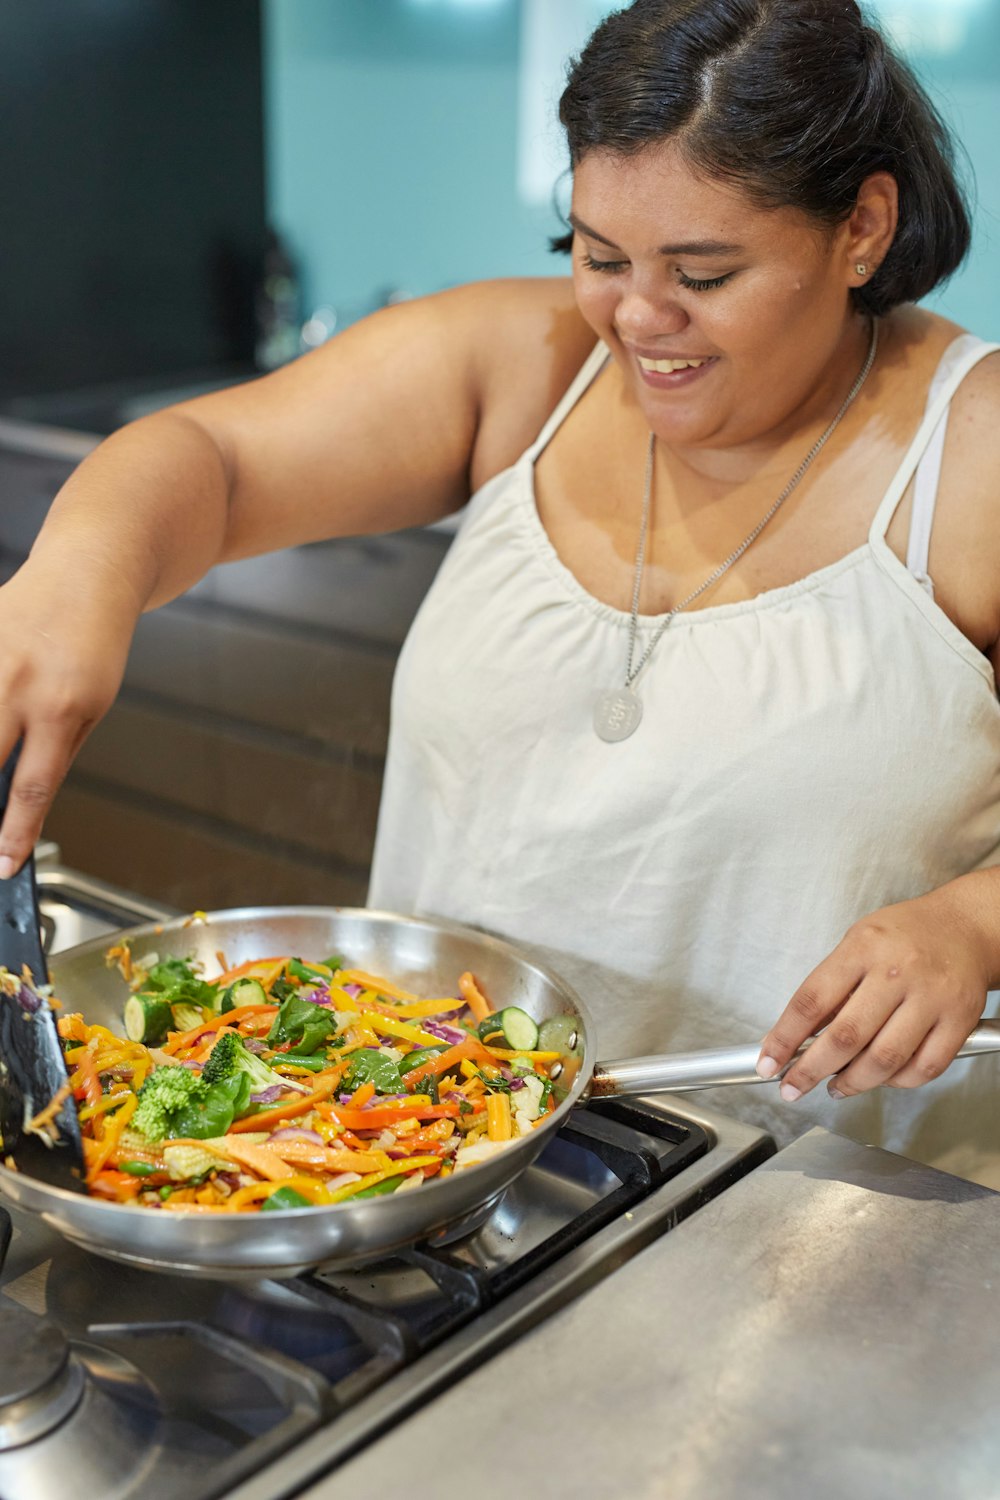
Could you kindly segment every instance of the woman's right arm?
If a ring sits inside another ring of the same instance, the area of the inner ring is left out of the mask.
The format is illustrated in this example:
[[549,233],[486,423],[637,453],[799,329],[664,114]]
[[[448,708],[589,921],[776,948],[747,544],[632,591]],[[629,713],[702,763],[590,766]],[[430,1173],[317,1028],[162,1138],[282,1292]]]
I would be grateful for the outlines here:
[[[266,377],[179,405],[131,424],[98,445],[59,492],[26,563],[0,591],[0,760],[22,739],[22,750],[0,836],[0,879],[24,861],[74,754],[116,696],[139,614],[177,596],[220,562],[334,536],[379,532],[426,524],[460,508],[467,498],[484,405],[498,410],[497,386],[514,393],[514,416],[505,417],[512,441],[528,441],[536,416],[572,373],[563,354],[545,355],[553,326],[569,318],[565,283],[482,283],[380,311],[342,333],[321,349]],[[487,424],[495,450],[497,418]]]

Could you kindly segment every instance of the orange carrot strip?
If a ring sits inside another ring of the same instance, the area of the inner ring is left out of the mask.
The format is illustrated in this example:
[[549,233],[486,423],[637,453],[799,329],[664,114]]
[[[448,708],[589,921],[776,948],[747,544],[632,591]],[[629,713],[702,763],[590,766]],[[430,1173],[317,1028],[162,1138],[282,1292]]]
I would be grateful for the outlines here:
[[494,1063],[495,1059],[485,1047],[475,1039],[471,1037],[430,1059],[424,1064],[403,1074],[403,1081],[406,1088],[411,1088],[422,1079],[432,1074],[442,1074],[464,1058],[469,1058]]
[[374,1097],[375,1091],[375,1086],[373,1081],[369,1080],[360,1085],[354,1092],[351,1097],[351,1109],[359,1109],[365,1105]]
[[88,1189],[121,1202],[127,1201],[135,1197],[141,1189],[143,1181],[130,1174],[106,1168],[88,1181]]
[[219,985],[227,985],[236,979],[248,974],[253,970],[263,969],[267,971],[276,966],[283,968],[288,961],[288,956],[280,957],[275,957],[247,960],[225,971],[209,982]]
[[228,1136],[206,1140],[204,1144],[209,1150],[253,1171],[261,1178],[278,1181],[294,1176],[294,1172],[277,1154],[264,1144],[251,1144],[237,1140],[230,1140]]
[[241,1020],[252,1014],[276,1014],[279,1009],[276,1005],[238,1007],[225,1013],[225,1018],[216,1016],[183,1033],[171,1033],[160,1050],[168,1054],[173,1054],[185,1047],[191,1046],[200,1036],[209,1031],[218,1031],[222,1026],[231,1027]]
[[390,1160],[381,1152],[359,1152],[322,1147],[305,1140],[271,1141],[268,1149],[283,1160],[296,1166],[336,1173],[355,1171],[362,1174],[383,1169]]
[[285,1121],[301,1116],[328,1099],[339,1081],[343,1070],[336,1070],[336,1076],[331,1076],[325,1084],[308,1095],[301,1096],[275,1108],[251,1115],[233,1122],[228,1133],[253,1132],[263,1130],[269,1130]]
[[33,1132],[53,1121],[67,1099],[72,1093],[72,1089],[68,1080],[57,1091],[48,1104],[31,1119],[25,1128],[26,1132]]
[[477,1022],[482,1022],[488,1016],[493,1013],[494,1009],[480,989],[474,977],[469,971],[460,976],[459,983],[459,989],[468,1006]]
[[328,1105],[329,1112],[340,1124],[353,1131],[390,1129],[401,1120],[409,1118],[428,1119],[459,1116],[460,1108],[457,1103],[444,1103],[439,1105],[425,1104],[378,1107],[359,1110],[338,1105]]

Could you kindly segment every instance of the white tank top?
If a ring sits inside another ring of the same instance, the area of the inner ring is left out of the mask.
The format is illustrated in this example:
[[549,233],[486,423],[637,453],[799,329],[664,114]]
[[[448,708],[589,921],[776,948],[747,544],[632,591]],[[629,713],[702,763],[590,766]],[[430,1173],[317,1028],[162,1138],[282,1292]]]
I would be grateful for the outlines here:
[[[798,986],[858,917],[1000,860],[1000,708],[990,664],[935,604],[926,566],[949,403],[963,378],[994,346],[964,335],[946,351],[929,394],[927,414],[860,547],[792,585],[674,617],[641,677],[642,723],[630,740],[608,745],[591,728],[595,695],[622,680],[630,616],[591,597],[559,559],[536,513],[532,468],[543,447],[609,357],[599,344],[532,447],[478,491],[404,645],[394,681],[391,736],[369,900],[378,908],[445,917],[491,930],[527,947],[575,986],[595,1018],[601,1059],[760,1040]],[[782,1103],[773,1084],[699,1094],[711,1107],[760,1122],[783,1142],[816,1122],[957,1171],[989,1178],[984,1159],[1000,1148],[1000,1065],[983,1059],[956,1064],[932,1086],[916,1091],[885,1090],[835,1104],[821,1088],[794,1106]],[[914,509],[907,566],[885,544],[886,527],[916,471]],[[640,617],[636,658],[660,617]]]

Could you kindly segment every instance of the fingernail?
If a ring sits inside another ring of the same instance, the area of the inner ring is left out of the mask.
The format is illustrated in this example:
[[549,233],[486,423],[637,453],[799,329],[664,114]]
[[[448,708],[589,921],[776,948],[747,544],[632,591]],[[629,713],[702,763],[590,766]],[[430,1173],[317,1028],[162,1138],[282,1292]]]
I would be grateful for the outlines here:
[[12,858],[3,854],[0,858],[0,880],[6,880],[12,877],[15,872],[16,867]]
[[781,1085],[780,1090],[780,1096],[787,1102],[795,1102],[801,1097],[802,1091],[793,1085],[786,1082]]
[[780,1070],[780,1064],[773,1058],[763,1054],[758,1060],[756,1066],[756,1071],[759,1077],[766,1080],[774,1078]]
[[846,1095],[843,1092],[831,1086],[829,1086],[827,1091],[830,1098],[837,1100],[845,1099]]

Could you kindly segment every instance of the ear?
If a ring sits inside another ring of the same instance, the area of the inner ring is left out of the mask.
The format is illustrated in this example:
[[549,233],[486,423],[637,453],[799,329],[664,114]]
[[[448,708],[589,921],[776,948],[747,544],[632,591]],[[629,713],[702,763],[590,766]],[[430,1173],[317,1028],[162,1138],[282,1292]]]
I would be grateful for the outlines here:
[[869,282],[883,262],[892,244],[898,223],[899,195],[896,179],[889,172],[878,172],[867,177],[861,185],[854,210],[842,228],[845,273],[851,287],[862,286]]

